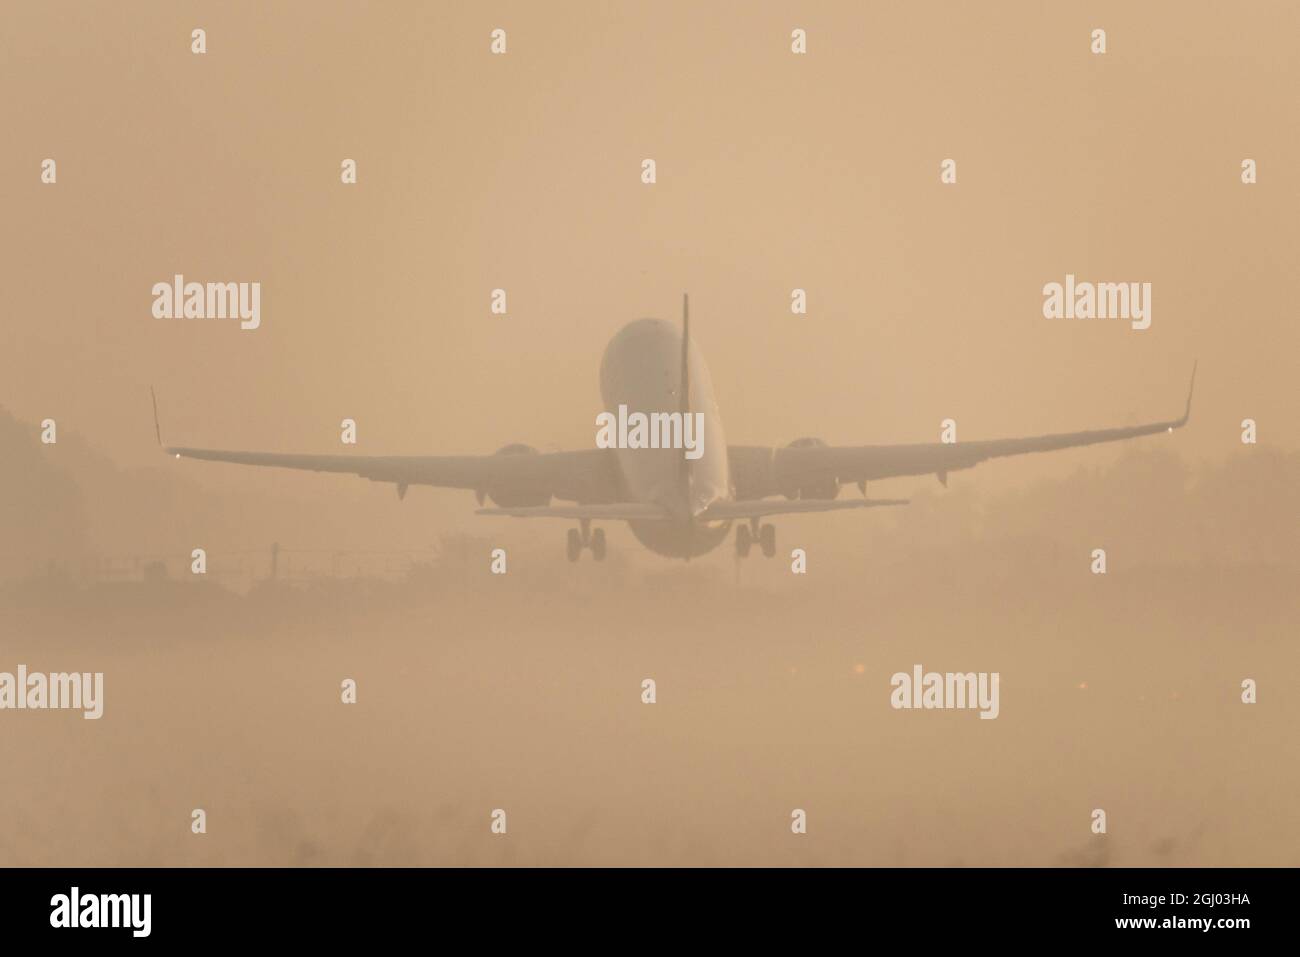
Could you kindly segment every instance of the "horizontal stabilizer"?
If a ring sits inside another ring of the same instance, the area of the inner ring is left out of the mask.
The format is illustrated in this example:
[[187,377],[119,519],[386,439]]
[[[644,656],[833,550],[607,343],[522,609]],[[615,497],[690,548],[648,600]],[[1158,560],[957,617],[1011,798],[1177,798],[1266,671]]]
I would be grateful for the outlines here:
[[717,520],[740,519],[785,514],[820,512],[880,506],[907,505],[909,500],[895,499],[798,500],[763,499],[731,502],[714,502],[698,518],[702,520]]
[[483,508],[476,510],[476,514],[483,515],[525,518],[547,518],[613,520],[662,520],[670,517],[667,510],[657,505],[638,503],[615,503],[611,504],[587,504]]

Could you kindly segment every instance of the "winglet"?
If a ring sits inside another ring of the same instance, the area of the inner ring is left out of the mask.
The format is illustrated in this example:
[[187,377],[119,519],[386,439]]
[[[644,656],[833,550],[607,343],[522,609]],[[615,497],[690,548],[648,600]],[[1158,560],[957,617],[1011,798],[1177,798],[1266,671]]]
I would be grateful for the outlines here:
[[[689,356],[690,339],[689,322],[689,295],[683,292],[683,318],[679,378],[679,403],[683,421],[691,414],[690,399],[690,379]],[[686,512],[690,513],[691,461],[684,454],[679,463],[679,488],[682,505]]]
[[1177,422],[1175,427],[1180,427],[1186,424],[1190,417],[1190,413],[1194,389],[1196,371],[1198,362],[1194,360],[1193,368],[1191,376],[1184,414]]
[[159,447],[163,447],[159,422],[156,395],[152,384],[150,388],[153,410],[156,437]]

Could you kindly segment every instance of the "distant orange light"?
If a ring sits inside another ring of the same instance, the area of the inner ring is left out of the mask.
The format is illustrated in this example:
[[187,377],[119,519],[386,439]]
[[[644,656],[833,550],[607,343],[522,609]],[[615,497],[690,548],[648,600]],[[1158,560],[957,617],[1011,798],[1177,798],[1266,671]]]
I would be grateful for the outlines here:
[[1087,682],[1085,680],[1084,682],[1080,682],[1077,686],[1080,690],[1087,690],[1088,686]]
[[855,673],[860,675],[865,673],[865,664],[860,663],[855,664],[853,669]]

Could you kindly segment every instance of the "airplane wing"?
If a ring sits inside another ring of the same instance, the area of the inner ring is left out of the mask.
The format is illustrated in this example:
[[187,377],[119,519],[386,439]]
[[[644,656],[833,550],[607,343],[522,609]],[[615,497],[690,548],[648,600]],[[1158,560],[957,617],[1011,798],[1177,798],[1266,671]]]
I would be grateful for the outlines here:
[[458,456],[375,456],[344,454],[324,455],[213,449],[163,445],[154,401],[156,434],[166,453],[178,457],[256,466],[351,474],[377,482],[392,482],[403,496],[408,485],[423,485],[474,490],[480,496],[491,495],[495,501],[534,502],[552,497],[570,501],[608,502],[616,500],[617,472],[612,450],[595,448],[575,451]]
[[1182,428],[1189,420],[1195,374],[1194,366],[1184,413],[1180,418],[1135,426],[984,441],[861,446],[808,446],[777,448],[733,446],[728,449],[740,496],[756,499],[833,481],[850,484],[901,476],[936,474],[945,485],[948,472],[968,468],[991,458],[1055,450],[1123,440]]
[[209,449],[167,446],[164,451],[176,457],[258,466],[353,474],[376,482],[390,482],[400,486],[421,485],[482,491],[505,489],[519,497],[532,497],[546,494],[566,500],[581,500],[604,495],[613,461],[607,449],[529,454],[462,456],[400,456],[322,455]]

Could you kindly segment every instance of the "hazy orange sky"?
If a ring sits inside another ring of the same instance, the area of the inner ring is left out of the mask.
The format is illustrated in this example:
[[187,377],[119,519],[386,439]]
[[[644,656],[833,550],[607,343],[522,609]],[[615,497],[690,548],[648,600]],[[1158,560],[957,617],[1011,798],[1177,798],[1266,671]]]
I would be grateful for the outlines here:
[[[128,465],[155,463],[147,386],[159,387],[167,439],[211,446],[334,451],[342,417],[359,421],[362,453],[489,452],[510,441],[578,448],[592,442],[599,354],[619,325],[643,314],[675,318],[685,289],[732,441],[781,444],[806,433],[843,443],[933,440],[945,416],[969,439],[1126,423],[1178,414],[1193,358],[1201,361],[1193,426],[1176,438],[1181,453],[1215,458],[1236,451],[1241,418],[1258,419],[1262,445],[1300,446],[1295,404],[1300,128],[1295,122],[1297,6],[1293,3],[1001,4],[350,4],[12,4],[0,45],[1,118],[8,145],[0,159],[6,293],[0,403],[30,421],[52,416]],[[179,272],[194,280],[262,282],[262,328],[152,319],[150,286]],[[1041,287],[1072,272],[1083,279],[1153,283],[1153,326],[1044,320]],[[1104,449],[1017,463],[1006,478],[1017,482],[1117,455]],[[192,466],[190,475],[221,487],[270,481],[237,468]],[[792,288],[808,289],[809,316],[789,314]],[[489,291],[508,291],[509,316],[489,314]],[[1259,184],[1239,183],[1241,158],[1258,160]],[[809,54],[790,54],[790,29],[807,29]],[[507,29],[508,55],[489,54],[489,32]],[[957,159],[958,184],[940,185],[939,161]],[[1107,29],[1109,53],[1090,54],[1089,31]],[[358,185],[338,182],[343,158],[358,160]],[[58,185],[39,182],[44,157],[58,160]],[[208,53],[190,53],[190,30],[207,30]],[[644,157],[658,162],[656,186],[638,179]]]
[[[1296,290],[1300,277],[1300,3],[1004,3],[150,2],[6,2],[0,34],[0,261],[7,306],[0,324],[0,664],[106,672],[104,720],[23,711],[0,739],[0,763],[22,787],[0,789],[0,861],[27,864],[1296,864],[1296,517],[1300,467]],[[1125,444],[989,462],[940,486],[928,475],[886,483],[909,507],[780,518],[777,557],[736,560],[730,543],[685,567],[648,554],[612,522],[608,562],[563,561],[565,523],[477,518],[471,492],[394,488],[357,479],[163,459],[155,445],[148,386],[158,387],[164,438],[177,445],[337,453],[342,418],[357,420],[360,454],[489,453],[510,442],[575,449],[593,445],[600,353],[622,324],[647,314],[676,319],[684,290],[731,442],[780,445],[805,435],[840,444],[934,442],[946,417],[967,440],[1175,419],[1200,361],[1189,427]],[[888,676],[915,664],[1004,675],[1000,719],[891,709]],[[1152,283],[1152,326],[1043,319],[1041,288],[1071,273],[1085,281]],[[151,288],[178,273],[193,281],[261,282],[261,326],[153,319]],[[437,559],[376,582],[342,559],[365,548]],[[284,544],[280,576],[312,580],[267,585],[271,542]],[[511,809],[509,841],[486,829],[495,806]],[[810,809],[808,840],[789,833],[791,807]],[[488,549],[508,547],[510,574],[489,573]],[[210,549],[207,578],[190,574],[191,548]],[[1104,841],[1088,830],[1095,807],[1113,815]],[[211,811],[209,835],[188,831],[193,807]],[[790,314],[791,289],[807,289],[809,315]],[[359,680],[357,706],[339,702],[342,678]],[[37,442],[43,418],[58,420],[58,444]],[[508,316],[488,311],[494,287],[508,290]],[[793,547],[807,549],[808,575],[790,574]],[[488,52],[493,28],[507,30],[508,54]],[[659,681],[659,703],[641,704],[644,677]],[[1260,681],[1257,705],[1240,702],[1245,677]],[[1258,445],[1241,444],[1242,419],[1258,421]],[[792,29],[807,30],[808,54],[790,53]],[[339,182],[344,158],[358,161],[357,185]],[[1258,184],[1241,184],[1242,159],[1258,162]],[[1089,52],[1092,29],[1106,29],[1108,53]],[[958,183],[940,184],[943,159],[957,161]],[[1105,577],[1089,570],[1100,546],[1110,550]],[[57,160],[57,184],[41,184],[43,159]],[[192,29],[206,29],[207,53],[191,54]],[[644,158],[657,160],[657,184],[640,182]]]

